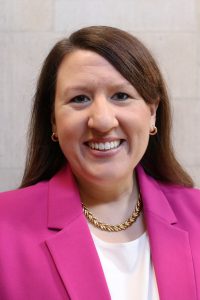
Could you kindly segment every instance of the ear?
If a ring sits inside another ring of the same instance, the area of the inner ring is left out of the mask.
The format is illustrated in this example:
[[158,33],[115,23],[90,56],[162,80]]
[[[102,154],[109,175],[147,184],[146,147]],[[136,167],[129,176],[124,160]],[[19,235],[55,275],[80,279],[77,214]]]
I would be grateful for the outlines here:
[[156,122],[156,114],[159,104],[160,100],[155,101],[154,103],[150,103],[149,105],[151,116],[150,123],[150,127],[155,126]]
[[160,100],[158,100],[153,103],[149,103],[150,110],[151,114],[151,116],[156,116],[156,112],[159,105]]
[[52,113],[51,117],[51,121],[52,131],[53,133],[57,133],[57,128],[55,120],[55,117],[53,113]]

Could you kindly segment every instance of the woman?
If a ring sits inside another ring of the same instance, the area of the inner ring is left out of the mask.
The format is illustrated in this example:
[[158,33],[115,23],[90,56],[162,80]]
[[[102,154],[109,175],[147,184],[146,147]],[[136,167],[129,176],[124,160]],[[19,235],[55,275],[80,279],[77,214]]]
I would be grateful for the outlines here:
[[128,33],[115,28],[99,26],[95,26],[82,29],[56,44],[46,59],[41,72],[35,96],[30,129],[30,137],[25,174],[20,189],[1,194],[0,199],[0,248],[0,289],[1,299],[7,300],[16,299],[62,299],[83,300],[134,299],[189,300],[200,299],[200,251],[199,232],[200,192],[192,188],[194,183],[177,161],[174,155],[170,139],[170,127],[171,123],[169,102],[164,82],[155,61],[142,43]]

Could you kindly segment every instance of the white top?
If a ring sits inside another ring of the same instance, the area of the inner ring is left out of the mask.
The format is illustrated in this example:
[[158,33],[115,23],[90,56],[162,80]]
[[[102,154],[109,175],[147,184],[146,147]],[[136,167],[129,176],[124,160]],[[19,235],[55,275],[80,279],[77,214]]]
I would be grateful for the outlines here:
[[146,232],[143,235],[136,240],[124,243],[110,243],[103,241],[92,234],[93,239],[100,259],[112,300],[159,300],[157,285],[153,266],[151,261],[150,254],[149,240]]

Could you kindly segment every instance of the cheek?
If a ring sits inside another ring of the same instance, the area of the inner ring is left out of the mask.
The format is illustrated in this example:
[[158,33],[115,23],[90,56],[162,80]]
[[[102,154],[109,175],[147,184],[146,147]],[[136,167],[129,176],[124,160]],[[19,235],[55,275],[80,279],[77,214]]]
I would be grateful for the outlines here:
[[125,119],[124,123],[127,129],[131,135],[134,135],[134,133],[137,135],[149,135],[150,126],[151,122],[151,117],[148,113],[144,114],[139,114],[139,113]]
[[56,125],[57,133],[60,138],[62,138],[66,136],[73,137],[74,135],[74,133],[79,132],[81,127],[80,124],[81,123],[80,121],[81,119],[78,114],[70,113],[70,111],[63,111],[65,112],[58,113],[56,116]]
[[85,131],[86,122],[84,117],[81,113],[71,111],[67,112],[66,111],[56,115],[56,120],[57,134],[58,136],[60,147],[67,160],[69,160],[69,161],[75,157],[80,151],[80,146],[84,137]]
[[137,113],[130,115],[125,119],[124,126],[124,131],[126,131],[127,137],[128,138],[129,150],[131,151],[140,158],[141,154],[142,156],[146,150],[149,140],[149,133],[151,120],[151,116],[149,112],[147,111],[141,111],[137,111]]

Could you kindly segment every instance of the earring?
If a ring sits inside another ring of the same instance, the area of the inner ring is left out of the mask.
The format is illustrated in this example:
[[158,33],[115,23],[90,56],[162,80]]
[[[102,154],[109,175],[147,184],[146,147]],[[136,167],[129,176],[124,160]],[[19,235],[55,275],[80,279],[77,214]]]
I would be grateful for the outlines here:
[[156,135],[157,133],[157,127],[154,125],[150,131],[150,135]]
[[54,142],[58,142],[58,138],[56,133],[53,132],[51,136],[52,141]]

